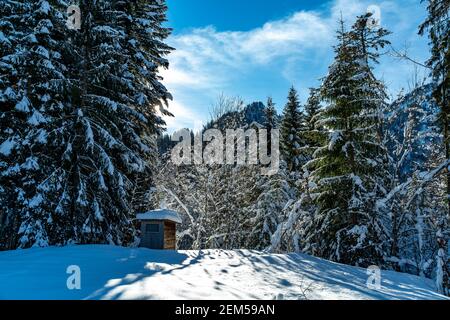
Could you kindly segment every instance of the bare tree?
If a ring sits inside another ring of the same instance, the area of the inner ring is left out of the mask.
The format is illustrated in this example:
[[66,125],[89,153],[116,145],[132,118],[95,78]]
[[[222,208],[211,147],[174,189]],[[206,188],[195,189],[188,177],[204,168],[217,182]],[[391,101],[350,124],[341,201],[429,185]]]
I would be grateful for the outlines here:
[[227,96],[222,92],[218,97],[216,101],[211,107],[209,111],[210,115],[211,121],[215,121],[224,115],[231,112],[238,112],[242,110],[244,105],[244,102],[241,97],[237,96],[231,97],[233,96]]

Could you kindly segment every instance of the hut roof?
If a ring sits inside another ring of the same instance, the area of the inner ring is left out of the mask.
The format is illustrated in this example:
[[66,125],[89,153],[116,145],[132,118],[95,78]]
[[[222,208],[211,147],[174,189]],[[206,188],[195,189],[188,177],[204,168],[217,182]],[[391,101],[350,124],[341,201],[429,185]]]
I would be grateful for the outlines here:
[[149,211],[145,213],[137,214],[136,218],[139,220],[167,220],[182,224],[182,221],[178,213],[174,211],[166,209],[159,209],[157,210]]

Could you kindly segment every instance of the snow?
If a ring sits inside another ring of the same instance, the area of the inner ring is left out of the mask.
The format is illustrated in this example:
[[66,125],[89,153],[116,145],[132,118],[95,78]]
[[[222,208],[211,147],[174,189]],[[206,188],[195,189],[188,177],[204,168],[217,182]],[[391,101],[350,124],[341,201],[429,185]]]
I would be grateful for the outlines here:
[[38,46],[35,50],[36,53],[42,56],[47,59],[51,58],[50,57],[50,55],[48,51],[48,50],[41,46]]
[[16,143],[13,139],[9,138],[2,143],[0,145],[0,154],[4,155],[5,156],[9,156],[16,145]]
[[48,134],[44,129],[39,129],[35,139],[35,142],[41,144],[45,144],[47,142]]
[[159,209],[161,210],[157,210],[146,212],[148,213],[137,214],[137,219],[140,220],[167,220],[182,224],[182,221],[180,217],[177,212],[171,210],[165,209]]
[[337,142],[341,140],[341,131],[334,131],[329,133],[329,140],[328,150],[332,151],[334,148]]
[[[291,299],[447,299],[435,292],[434,281],[411,275],[381,270],[381,287],[377,289],[369,289],[366,284],[369,276],[366,269],[347,266],[300,254],[269,254],[246,250],[229,251],[221,250],[187,251],[159,251],[140,248],[126,248],[103,245],[52,247],[0,252],[0,299],[216,299],[274,299],[278,297]],[[80,270],[80,290],[69,290],[66,285],[71,274],[65,273],[70,266],[78,266]]]
[[39,169],[39,165],[36,158],[34,157],[28,157],[25,162],[21,166],[21,168],[28,170],[37,170]]
[[92,149],[95,143],[93,130],[92,129],[90,123],[91,122],[86,119],[83,119],[83,122],[85,126],[85,138],[87,146],[88,149]]
[[38,12],[48,15],[51,9],[50,4],[46,1],[42,1],[40,9],[39,8]]
[[23,97],[22,99],[15,107],[16,110],[22,112],[26,113],[30,111],[29,106],[30,106],[30,102],[27,97]]
[[41,194],[38,194],[32,198],[28,204],[29,207],[32,208],[36,208],[40,206],[44,199],[43,198]]
[[104,218],[102,214],[101,210],[97,201],[94,201],[94,213],[97,220],[101,222],[102,221],[104,221]]
[[27,122],[31,125],[33,126],[37,126],[43,123],[46,123],[47,121],[47,120],[39,111],[35,110],[34,110],[33,114],[30,116]]
[[2,94],[10,100],[15,100],[16,98],[16,94],[14,90],[10,87],[9,87],[3,92],[4,93]]
[[11,43],[6,37],[3,33],[4,32],[0,31],[0,43],[3,45],[11,45]]

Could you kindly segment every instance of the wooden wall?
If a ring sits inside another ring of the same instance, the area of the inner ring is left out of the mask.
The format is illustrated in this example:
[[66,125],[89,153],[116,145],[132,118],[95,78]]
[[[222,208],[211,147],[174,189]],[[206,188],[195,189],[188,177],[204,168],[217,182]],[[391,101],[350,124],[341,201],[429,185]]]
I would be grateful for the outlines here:
[[176,223],[175,223],[171,221],[164,221],[164,249],[169,250],[176,250]]

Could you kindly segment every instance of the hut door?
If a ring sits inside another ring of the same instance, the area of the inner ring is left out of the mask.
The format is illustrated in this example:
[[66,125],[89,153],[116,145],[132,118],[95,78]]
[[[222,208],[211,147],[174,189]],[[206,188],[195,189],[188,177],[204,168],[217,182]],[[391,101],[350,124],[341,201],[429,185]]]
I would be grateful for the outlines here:
[[146,223],[144,226],[142,241],[141,246],[144,247],[152,249],[163,249],[164,245],[164,227],[162,222],[152,222],[150,223]]

